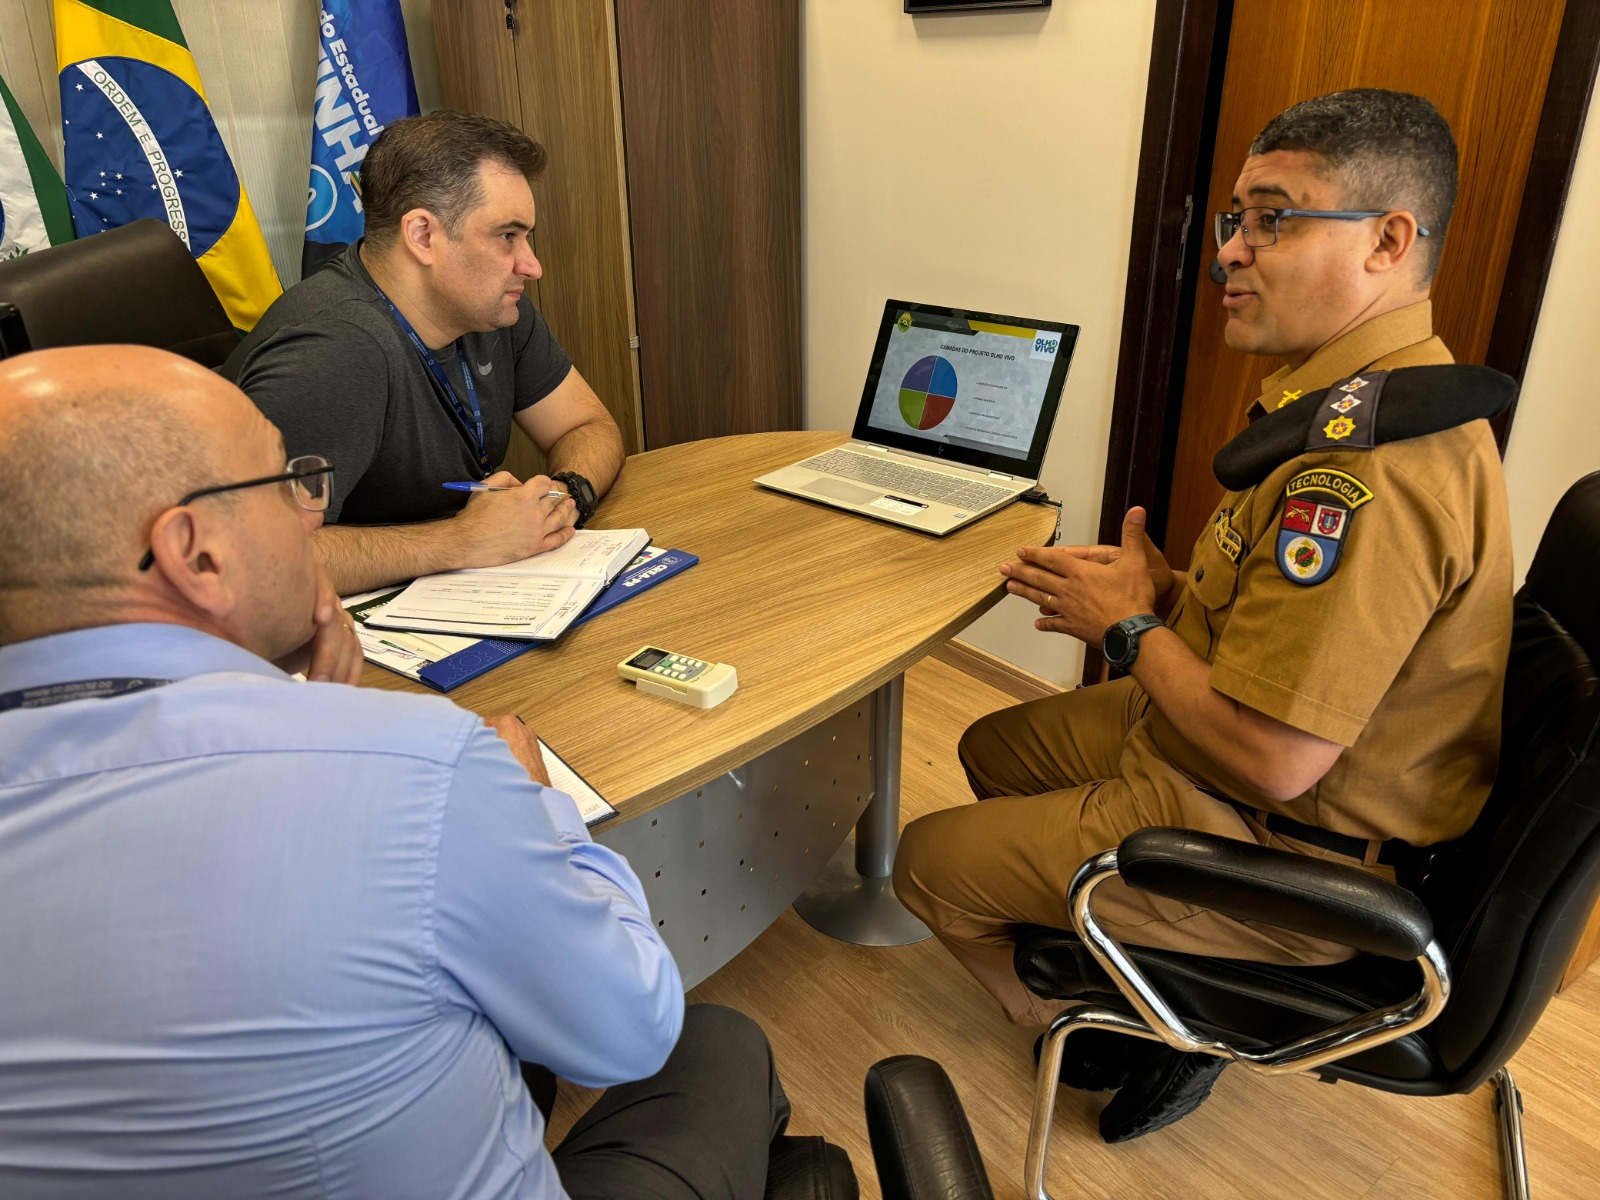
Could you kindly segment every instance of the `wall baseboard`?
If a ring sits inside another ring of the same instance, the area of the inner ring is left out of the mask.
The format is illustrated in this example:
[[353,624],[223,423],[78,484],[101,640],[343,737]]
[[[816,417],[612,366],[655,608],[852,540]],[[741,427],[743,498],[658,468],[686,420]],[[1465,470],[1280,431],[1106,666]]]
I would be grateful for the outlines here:
[[1061,693],[1065,689],[1044,678],[1033,674],[999,657],[960,639],[953,639],[932,652],[931,656],[994,688],[1023,701],[1030,701]]

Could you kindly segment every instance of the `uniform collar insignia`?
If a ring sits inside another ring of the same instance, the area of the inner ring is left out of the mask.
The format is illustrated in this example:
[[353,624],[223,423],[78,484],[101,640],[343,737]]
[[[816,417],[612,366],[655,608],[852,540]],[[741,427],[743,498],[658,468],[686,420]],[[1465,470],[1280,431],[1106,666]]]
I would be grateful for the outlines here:
[[[1284,366],[1261,381],[1257,398],[1250,406],[1250,412],[1265,414],[1286,406],[1282,399],[1285,392],[1310,395],[1331,382],[1344,383],[1349,375],[1390,357],[1428,342],[1433,338],[1431,301],[1422,300],[1364,322],[1318,349],[1308,360],[1296,367]],[[1423,362],[1441,362],[1438,357]]]

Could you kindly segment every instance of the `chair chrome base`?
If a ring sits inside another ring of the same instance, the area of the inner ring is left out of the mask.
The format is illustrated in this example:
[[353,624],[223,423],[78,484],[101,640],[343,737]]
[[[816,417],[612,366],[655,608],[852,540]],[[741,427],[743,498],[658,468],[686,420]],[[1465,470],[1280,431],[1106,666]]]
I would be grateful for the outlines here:
[[1496,1092],[1497,1121],[1500,1132],[1506,1195],[1514,1200],[1529,1200],[1529,1185],[1522,1122],[1523,1104],[1521,1094],[1508,1068],[1502,1067],[1490,1080]]
[[[1078,870],[1068,890],[1074,930],[1138,1015],[1129,1015],[1100,1005],[1080,1004],[1064,1010],[1051,1024],[1042,1043],[1025,1167],[1025,1188],[1030,1200],[1051,1200],[1044,1184],[1048,1142],[1067,1035],[1091,1027],[1168,1044],[1172,1049],[1224,1058],[1263,1075],[1299,1074],[1363,1052],[1423,1029],[1442,1013],[1451,991],[1450,967],[1437,940],[1430,940],[1415,961],[1421,975],[1421,988],[1411,999],[1362,1014],[1281,1045],[1256,1048],[1229,1044],[1191,1028],[1153,985],[1124,947],[1104,930],[1093,911],[1093,894],[1100,885],[1119,874],[1116,850],[1109,850],[1088,860]],[[1520,1122],[1520,1100],[1508,1073],[1503,1070],[1494,1077],[1502,1099],[1502,1140],[1507,1149],[1507,1182],[1513,1200],[1527,1200]]]
[[1082,1029],[1096,1028],[1154,1041],[1164,1040],[1144,1023],[1110,1009],[1092,1005],[1082,1005],[1063,1012],[1051,1024],[1042,1043],[1035,1085],[1035,1094],[1025,1160],[1025,1187],[1028,1200],[1053,1200],[1044,1186],[1048,1147],[1059,1085],[1060,1072],[1068,1035]]
[[[1045,1186],[1045,1172],[1049,1142],[1067,1036],[1081,1029],[1096,1028],[1154,1041],[1166,1040],[1142,1022],[1115,1011],[1093,1005],[1084,1005],[1066,1010],[1051,1023],[1041,1048],[1025,1163],[1025,1188],[1029,1200],[1053,1200]],[[1503,1164],[1504,1193],[1508,1200],[1529,1200],[1530,1192],[1522,1121],[1523,1099],[1509,1068],[1502,1068],[1491,1077],[1490,1085],[1494,1088]],[[1231,1059],[1225,1051],[1205,1046],[1197,1051]]]

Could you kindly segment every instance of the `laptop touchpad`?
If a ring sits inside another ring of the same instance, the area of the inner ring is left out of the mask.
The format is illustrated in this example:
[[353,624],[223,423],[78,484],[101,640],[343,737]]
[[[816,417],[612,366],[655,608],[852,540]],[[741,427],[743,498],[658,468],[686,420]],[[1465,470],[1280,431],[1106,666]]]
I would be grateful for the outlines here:
[[867,504],[879,498],[883,493],[879,490],[868,489],[836,478],[821,476],[811,482],[801,486],[801,490],[856,504]]

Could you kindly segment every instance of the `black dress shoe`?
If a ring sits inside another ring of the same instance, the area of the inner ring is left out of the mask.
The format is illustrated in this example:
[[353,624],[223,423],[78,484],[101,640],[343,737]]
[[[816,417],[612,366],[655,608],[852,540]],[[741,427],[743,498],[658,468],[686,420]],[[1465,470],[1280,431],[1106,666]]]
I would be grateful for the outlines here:
[[1106,1143],[1126,1142],[1173,1124],[1199,1107],[1207,1097],[1228,1060],[1204,1054],[1181,1052],[1162,1045],[1156,1059],[1131,1072],[1125,1083],[1099,1114],[1100,1135]]
[[[1165,1044],[1099,1029],[1088,1029],[1072,1033],[1066,1040],[1059,1078],[1062,1083],[1079,1090],[1094,1092],[1121,1088],[1135,1070],[1160,1060],[1167,1049]],[[1040,1034],[1033,1046],[1033,1057],[1036,1064],[1040,1061],[1045,1034]]]

